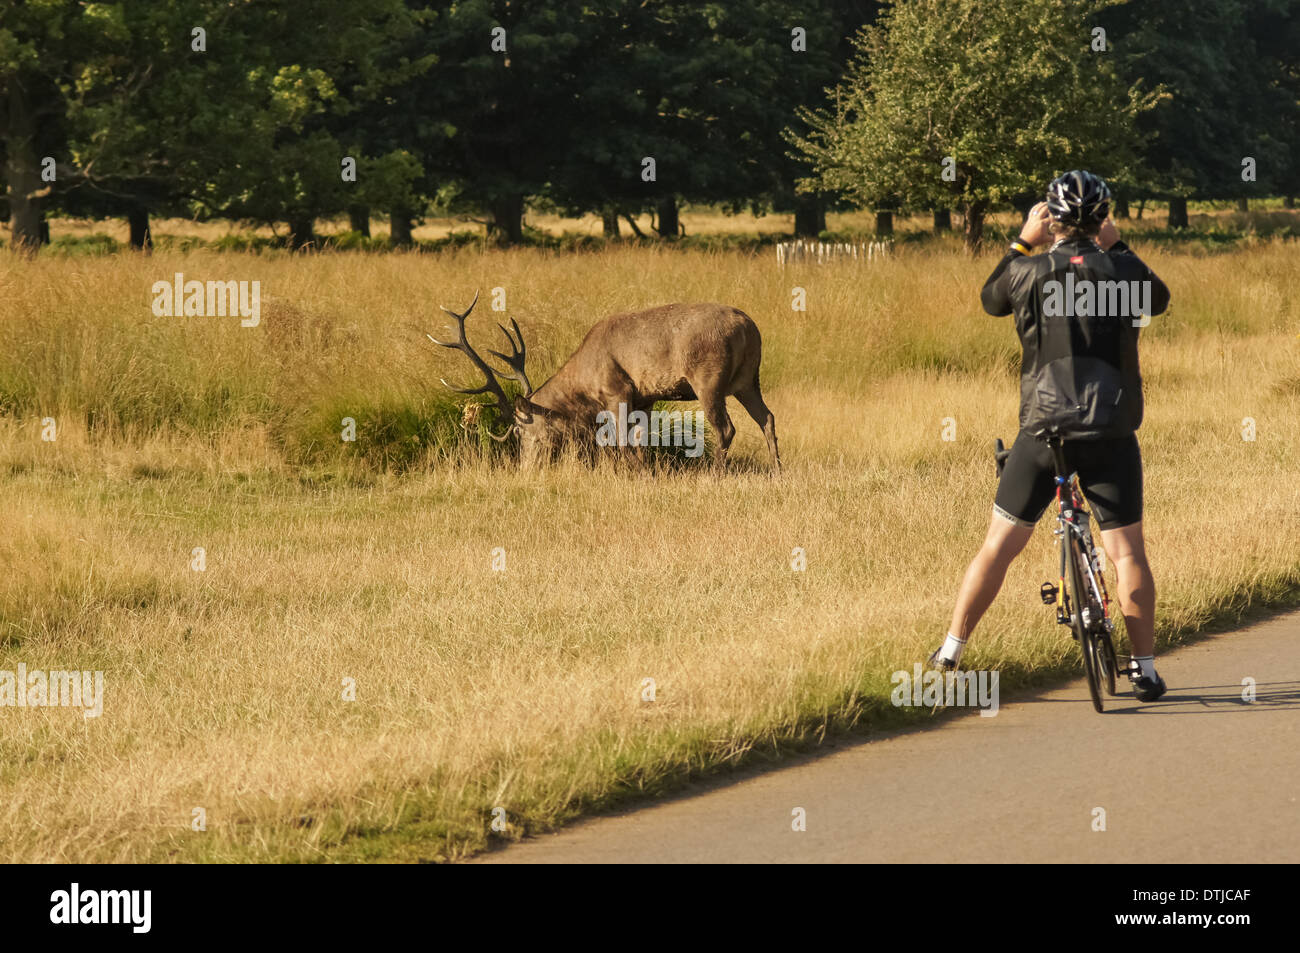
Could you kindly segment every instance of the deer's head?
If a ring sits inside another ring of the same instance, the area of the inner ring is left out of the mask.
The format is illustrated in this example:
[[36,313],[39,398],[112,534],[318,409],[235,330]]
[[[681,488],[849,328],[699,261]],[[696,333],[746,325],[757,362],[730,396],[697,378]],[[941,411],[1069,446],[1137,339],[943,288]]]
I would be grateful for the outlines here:
[[548,462],[555,457],[570,434],[571,428],[563,415],[532,402],[528,396],[519,396],[514,401],[514,428],[520,439],[520,462],[522,467],[529,468]]

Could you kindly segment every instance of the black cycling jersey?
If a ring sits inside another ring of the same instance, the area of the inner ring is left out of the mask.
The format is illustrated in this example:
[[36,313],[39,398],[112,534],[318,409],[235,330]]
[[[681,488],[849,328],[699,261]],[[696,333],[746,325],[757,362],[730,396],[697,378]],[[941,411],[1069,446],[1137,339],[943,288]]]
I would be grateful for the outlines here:
[[1142,317],[1163,313],[1170,301],[1167,286],[1121,241],[1104,252],[1093,241],[1085,238],[1064,240],[1042,255],[1026,256],[1012,249],[999,263],[981,291],[982,306],[990,315],[1014,314],[1022,345],[1020,429],[1033,435],[1051,429],[1073,439],[1117,438],[1138,430],[1144,413],[1137,344]]

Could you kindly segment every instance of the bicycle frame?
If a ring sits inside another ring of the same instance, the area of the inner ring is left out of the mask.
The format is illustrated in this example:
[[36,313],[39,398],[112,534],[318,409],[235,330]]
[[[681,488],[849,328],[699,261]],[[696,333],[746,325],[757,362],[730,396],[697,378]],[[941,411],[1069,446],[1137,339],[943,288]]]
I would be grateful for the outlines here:
[[1103,574],[1098,565],[1096,548],[1092,536],[1090,515],[1080,488],[1077,472],[1067,470],[1060,438],[1048,439],[1048,445],[1052,452],[1056,471],[1057,528],[1053,532],[1059,541],[1060,551],[1058,581],[1058,590],[1064,597],[1058,604],[1058,622],[1070,624],[1070,600],[1081,604],[1073,607],[1086,627],[1095,622],[1086,613],[1092,608],[1080,597],[1084,594],[1069,592],[1065,584],[1070,537],[1077,541],[1081,556],[1079,570],[1086,586],[1099,596],[1098,600],[1102,615],[1101,621],[1108,633],[1113,633],[1114,627],[1109,611],[1110,601]]

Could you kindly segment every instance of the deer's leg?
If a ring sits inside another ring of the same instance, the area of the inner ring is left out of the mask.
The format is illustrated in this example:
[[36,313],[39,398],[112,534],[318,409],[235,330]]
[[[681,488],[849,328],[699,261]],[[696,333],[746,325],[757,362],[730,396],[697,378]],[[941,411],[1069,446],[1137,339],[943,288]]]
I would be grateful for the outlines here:
[[601,403],[613,424],[615,441],[607,446],[598,448],[610,454],[615,462],[629,460],[633,455],[635,448],[632,444],[633,438],[632,428],[629,424],[627,430],[623,429],[623,424],[627,423],[631,408],[627,393],[605,393]]
[[[629,461],[636,456],[638,448],[633,445],[634,430],[629,421],[630,414],[637,408],[638,397],[630,379],[620,368],[612,366],[607,368],[600,382],[596,397],[599,406],[609,414],[614,426],[616,441],[615,459]],[[623,431],[623,424],[629,424],[628,429]]]
[[647,420],[647,424],[631,428],[638,439],[632,448],[634,458],[639,469],[645,470],[649,469],[648,449],[649,443],[649,428],[648,423],[654,402],[639,401],[634,409],[645,413]]
[[726,391],[720,387],[705,388],[695,387],[696,392],[709,425],[714,429],[718,437],[718,447],[714,462],[715,469],[725,469],[727,452],[734,437],[735,430],[726,408]]
[[[615,424],[617,442],[615,446],[615,458],[638,470],[647,468],[646,451],[639,441],[647,438],[646,427],[632,424],[631,414],[640,408],[638,396],[619,379],[610,379],[602,395],[601,404]],[[627,425],[625,430],[621,429],[623,424]]]
[[647,427],[638,423],[633,423],[632,414],[639,410],[646,410],[639,403],[633,394],[619,394],[617,400],[607,403],[606,408],[615,420],[622,420],[619,414],[620,402],[627,425],[626,430],[620,434],[620,440],[626,441],[620,446],[617,458],[625,463],[632,469],[640,471],[648,469],[645,445],[648,441],[648,432]]
[[753,419],[762,428],[775,470],[780,471],[780,462],[775,427],[774,416],[763,400],[757,379],[752,386],[737,392],[735,396]]

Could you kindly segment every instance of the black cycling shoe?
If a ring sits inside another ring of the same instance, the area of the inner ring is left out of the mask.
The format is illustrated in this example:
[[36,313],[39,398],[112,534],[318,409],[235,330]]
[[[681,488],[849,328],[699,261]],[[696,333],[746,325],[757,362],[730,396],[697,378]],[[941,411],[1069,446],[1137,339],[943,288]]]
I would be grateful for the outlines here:
[[954,671],[958,668],[958,663],[941,657],[942,646],[933,652],[927,661],[929,668],[942,672]]
[[1135,697],[1142,702],[1152,702],[1157,700],[1165,694],[1167,690],[1166,682],[1157,674],[1154,678],[1143,676],[1135,678],[1130,676],[1132,686]]

